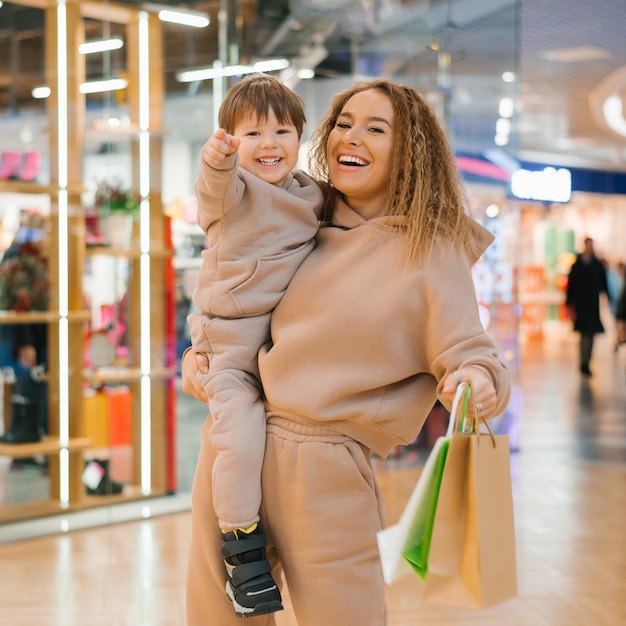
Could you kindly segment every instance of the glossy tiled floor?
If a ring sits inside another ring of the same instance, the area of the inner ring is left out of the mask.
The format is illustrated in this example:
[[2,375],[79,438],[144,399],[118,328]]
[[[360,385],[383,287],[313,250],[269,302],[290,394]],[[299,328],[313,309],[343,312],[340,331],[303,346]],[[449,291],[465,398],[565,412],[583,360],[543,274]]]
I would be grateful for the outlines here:
[[[417,578],[404,578],[389,589],[390,626],[438,625],[489,626],[618,626],[626,624],[626,358],[626,348],[615,355],[606,337],[597,343],[592,380],[581,379],[576,368],[576,337],[567,334],[550,342],[525,346],[518,380],[520,393],[512,409],[520,411],[519,452],[511,455],[518,549],[519,597],[494,608],[482,611],[428,605],[420,601],[420,587]],[[0,626],[184,626],[185,563],[188,546],[189,513],[180,512],[147,519],[0,545]],[[386,497],[391,522],[397,518],[419,472],[415,451],[376,465]],[[288,610],[280,614],[280,626],[297,626]],[[193,468],[193,453],[187,455],[187,464]],[[200,424],[193,417],[193,429]]]

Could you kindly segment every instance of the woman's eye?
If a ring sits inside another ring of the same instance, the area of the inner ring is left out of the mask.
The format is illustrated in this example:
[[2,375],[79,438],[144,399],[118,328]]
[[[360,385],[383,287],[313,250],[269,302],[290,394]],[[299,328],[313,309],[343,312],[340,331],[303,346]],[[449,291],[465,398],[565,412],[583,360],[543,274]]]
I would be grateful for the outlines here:
[[345,129],[349,129],[350,127],[348,123],[344,122],[337,122],[336,125],[338,128]]
[[370,130],[370,132],[378,133],[382,133],[384,132],[382,128],[378,127],[372,127],[368,130]]

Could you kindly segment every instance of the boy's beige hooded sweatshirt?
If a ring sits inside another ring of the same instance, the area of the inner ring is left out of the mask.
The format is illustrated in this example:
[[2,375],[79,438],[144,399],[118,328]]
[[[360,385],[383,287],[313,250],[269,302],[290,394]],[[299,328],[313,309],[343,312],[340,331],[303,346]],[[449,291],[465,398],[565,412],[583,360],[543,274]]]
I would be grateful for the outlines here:
[[[319,227],[318,219],[322,209],[322,191],[310,176],[298,169],[290,174],[282,187],[267,183],[239,166],[238,154],[225,158],[224,169],[218,170],[210,167],[201,157],[198,178],[194,187],[198,200],[198,223],[207,235],[206,249],[202,253],[202,264],[193,298],[200,311],[189,316],[193,346],[196,352],[211,353],[210,342],[203,332],[208,323],[207,315],[229,319],[262,316],[270,312],[281,298],[295,270],[314,246],[314,239]],[[213,324],[211,332],[219,332]],[[255,355],[258,346],[252,346]]]
[[[480,322],[471,266],[494,239],[486,229],[474,222],[476,256],[470,259],[446,243],[436,243],[429,258],[408,268],[404,262],[405,236],[399,227],[402,218],[386,216],[367,221],[339,200],[330,226],[320,229],[316,247],[299,268],[271,319],[272,344],[260,350],[259,365],[269,419],[276,418],[322,426],[354,438],[384,458],[395,445],[414,441],[434,403],[445,376],[462,367],[473,366],[485,372],[495,385],[499,400],[496,415],[506,408],[510,392],[510,374]],[[447,400],[440,396],[442,403],[450,408]]]

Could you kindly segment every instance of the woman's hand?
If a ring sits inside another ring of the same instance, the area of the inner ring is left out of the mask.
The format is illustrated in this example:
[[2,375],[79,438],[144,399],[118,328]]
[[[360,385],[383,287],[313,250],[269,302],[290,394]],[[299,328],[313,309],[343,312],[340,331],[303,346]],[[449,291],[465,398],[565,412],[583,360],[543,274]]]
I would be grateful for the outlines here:
[[442,390],[442,392],[452,403],[458,386],[460,382],[466,382],[470,385],[471,393],[467,409],[467,416],[473,419],[478,418],[489,419],[496,408],[497,404],[496,390],[492,382],[484,372],[477,368],[470,367],[466,367],[455,371],[445,378]]
[[198,376],[198,372],[208,373],[209,369],[209,363],[208,358],[204,355],[194,353],[192,349],[187,349],[183,354],[181,362],[182,390],[189,395],[193,396],[205,403],[209,400]]

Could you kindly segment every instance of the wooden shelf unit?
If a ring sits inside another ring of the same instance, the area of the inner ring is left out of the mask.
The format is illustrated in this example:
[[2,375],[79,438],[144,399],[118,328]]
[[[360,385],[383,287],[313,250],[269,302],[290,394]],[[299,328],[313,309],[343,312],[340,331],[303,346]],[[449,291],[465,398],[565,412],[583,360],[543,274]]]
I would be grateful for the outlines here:
[[61,450],[66,449],[71,453],[80,452],[90,447],[91,441],[86,438],[76,438],[70,439],[67,443],[63,443],[57,438],[49,436],[45,436],[38,442],[18,444],[12,444],[0,443],[0,456],[6,456],[18,459],[39,456],[47,456],[59,453]]
[[[173,369],[167,366],[166,271],[170,256],[161,196],[163,76],[161,25],[156,14],[146,14],[143,8],[109,2],[68,0],[59,11],[58,3],[47,0],[15,0],[16,4],[43,10],[45,18],[46,40],[46,80],[52,92],[46,102],[49,132],[49,183],[0,181],[0,193],[45,194],[50,198],[50,253],[51,310],[26,313],[0,312],[0,324],[48,323],[50,359],[47,376],[49,392],[49,436],[34,444],[0,444],[0,455],[15,458],[44,455],[48,460],[50,493],[49,500],[0,505],[0,523],[51,515],[167,493],[167,415]],[[149,183],[143,200],[149,202],[149,219],[144,222],[150,244],[149,252],[123,251],[109,248],[87,249],[85,242],[85,217],[81,196],[84,191],[82,162],[85,138],[90,132],[85,123],[86,101],[78,86],[85,80],[85,59],[77,50],[85,38],[85,23],[87,19],[126,25],[126,37],[128,86],[126,92],[131,132],[107,136],[131,142],[133,189],[146,188],[146,174],[140,171],[140,132],[149,136]],[[149,315],[151,354],[151,370],[149,379],[150,427],[151,438],[148,450],[140,448],[142,404],[145,391],[140,369],[132,368],[106,373],[84,370],[84,325],[91,315],[84,309],[83,272],[86,256],[100,254],[128,257],[134,282],[129,294],[131,336],[129,342],[132,363],[139,363],[143,348],[141,326],[143,316],[139,285],[147,266],[151,278]],[[128,382],[132,392],[132,439],[134,443],[132,479],[121,495],[88,497],[81,478],[90,443],[83,435],[83,386],[88,383]],[[140,128],[140,108],[147,90],[140,91],[140,22],[145,18],[147,22],[149,105],[149,126]],[[64,80],[59,81],[59,32],[64,32],[67,64]],[[67,123],[62,125],[63,99],[58,92],[58,84],[67,84]],[[62,485],[60,455],[62,450],[68,450],[69,468]],[[142,454],[149,454],[151,458],[148,486],[142,473]],[[59,284],[59,266],[68,268],[66,292]],[[69,433],[67,443],[60,444],[60,432]],[[59,354],[67,355],[67,361],[61,364]],[[65,28],[58,28],[61,19],[65,19]],[[61,142],[66,143],[67,150],[59,150]],[[59,299],[64,296],[67,300],[59,307]]]

